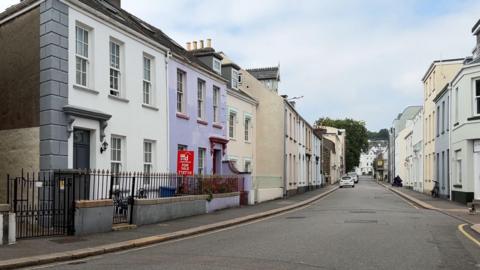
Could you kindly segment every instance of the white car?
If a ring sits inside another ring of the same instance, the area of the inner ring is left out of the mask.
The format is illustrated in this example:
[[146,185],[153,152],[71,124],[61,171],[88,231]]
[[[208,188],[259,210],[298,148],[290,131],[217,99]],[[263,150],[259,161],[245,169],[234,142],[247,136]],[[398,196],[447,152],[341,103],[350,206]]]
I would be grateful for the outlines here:
[[343,176],[340,180],[340,188],[345,187],[343,186],[347,186],[354,187],[355,185],[354,178],[350,176],[346,175],[347,176]]
[[348,175],[349,176],[353,177],[354,181],[355,184],[359,182],[359,178],[356,172],[349,172]]

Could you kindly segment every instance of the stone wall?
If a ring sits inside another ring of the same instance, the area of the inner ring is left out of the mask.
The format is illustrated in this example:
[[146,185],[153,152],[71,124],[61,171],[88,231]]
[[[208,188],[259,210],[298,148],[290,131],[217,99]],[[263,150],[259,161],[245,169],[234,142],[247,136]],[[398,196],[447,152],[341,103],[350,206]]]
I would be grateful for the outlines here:
[[5,130],[0,130],[0,203],[6,202],[7,198],[6,193],[6,187],[7,173],[14,177],[19,176],[22,169],[26,172],[38,172],[39,168],[39,127],[32,127],[34,128],[29,128]]
[[91,201],[77,201],[76,206],[74,223],[75,229],[75,235],[82,235],[96,233],[107,232],[112,230],[113,216],[113,204],[112,200],[108,199],[109,200]]
[[213,196],[211,200],[206,202],[206,212],[209,213],[219,210],[229,208],[239,207],[240,205],[240,196],[239,192],[235,192],[233,193],[217,194],[213,194]]

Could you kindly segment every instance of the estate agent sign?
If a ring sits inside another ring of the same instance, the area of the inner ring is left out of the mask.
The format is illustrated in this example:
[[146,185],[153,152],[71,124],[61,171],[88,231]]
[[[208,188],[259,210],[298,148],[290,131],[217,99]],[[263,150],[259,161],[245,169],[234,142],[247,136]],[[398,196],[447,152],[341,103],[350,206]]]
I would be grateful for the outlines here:
[[190,176],[193,175],[194,167],[194,151],[185,151],[181,150],[183,151],[178,151],[177,158],[177,174],[182,175]]

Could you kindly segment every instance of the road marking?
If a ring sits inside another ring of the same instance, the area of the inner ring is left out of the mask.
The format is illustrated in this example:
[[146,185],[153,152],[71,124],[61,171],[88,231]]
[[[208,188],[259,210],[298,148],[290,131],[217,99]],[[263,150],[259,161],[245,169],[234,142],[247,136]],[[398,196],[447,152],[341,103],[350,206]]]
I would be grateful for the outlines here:
[[458,225],[458,228],[460,232],[461,232],[469,239],[480,247],[480,241],[479,241],[472,236],[464,230],[464,226],[469,225],[467,224],[462,224]]

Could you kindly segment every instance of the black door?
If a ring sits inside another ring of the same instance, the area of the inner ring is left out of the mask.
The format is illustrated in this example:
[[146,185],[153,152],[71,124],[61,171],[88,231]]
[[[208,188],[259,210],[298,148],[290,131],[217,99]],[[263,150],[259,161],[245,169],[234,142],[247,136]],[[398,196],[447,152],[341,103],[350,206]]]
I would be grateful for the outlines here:
[[73,169],[90,169],[90,131],[86,130],[79,129],[75,129],[74,132],[73,158]]

